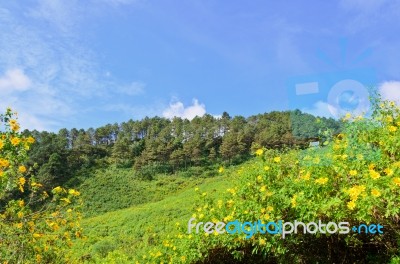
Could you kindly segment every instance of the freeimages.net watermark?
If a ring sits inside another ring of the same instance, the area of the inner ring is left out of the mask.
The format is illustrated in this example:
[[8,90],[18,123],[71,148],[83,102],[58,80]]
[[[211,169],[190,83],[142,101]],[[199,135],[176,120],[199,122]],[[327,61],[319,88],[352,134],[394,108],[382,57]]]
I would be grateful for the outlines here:
[[223,222],[195,222],[196,218],[190,218],[188,222],[188,232],[189,234],[193,232],[198,233],[202,231],[209,234],[215,233],[220,234],[228,233],[229,234],[245,234],[247,240],[258,233],[263,234],[280,235],[283,239],[288,235],[301,233],[306,234],[315,234],[319,233],[324,234],[348,234],[351,232],[361,234],[361,233],[368,234],[383,234],[383,225],[377,224],[361,224],[350,228],[350,222],[340,222],[338,223],[334,222],[322,223],[322,221],[305,223],[296,220],[293,222],[287,222],[280,220],[276,222],[272,221],[264,223],[262,220],[251,222],[240,222],[239,220],[231,221],[227,223]]

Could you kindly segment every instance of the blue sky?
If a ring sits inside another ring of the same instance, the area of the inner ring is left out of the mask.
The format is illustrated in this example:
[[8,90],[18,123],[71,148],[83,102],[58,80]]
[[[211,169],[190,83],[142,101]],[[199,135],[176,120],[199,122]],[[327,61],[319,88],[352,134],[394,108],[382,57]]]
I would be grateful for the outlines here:
[[[340,90],[341,80],[351,80],[379,87],[388,98],[400,99],[400,17],[396,11],[400,9],[400,1],[345,0],[341,1],[249,1],[200,1],[102,0],[68,1],[54,0],[30,1],[8,1],[0,3],[0,108],[10,106],[19,112],[22,128],[56,131],[61,128],[86,128],[150,116],[180,116],[189,118],[206,113],[218,116],[225,110],[232,115],[249,115],[271,111],[298,108],[311,113],[328,116],[344,105],[329,100],[334,86]],[[312,90],[317,82],[320,88],[312,95],[299,95],[296,91],[297,83]],[[346,94],[352,104],[354,93]]]

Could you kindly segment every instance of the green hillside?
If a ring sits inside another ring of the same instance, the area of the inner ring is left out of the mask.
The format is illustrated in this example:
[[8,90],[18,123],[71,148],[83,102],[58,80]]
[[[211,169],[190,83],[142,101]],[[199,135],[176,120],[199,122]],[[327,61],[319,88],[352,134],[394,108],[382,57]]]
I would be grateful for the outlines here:
[[[176,222],[186,222],[190,217],[196,197],[195,188],[207,193],[212,197],[218,196],[233,184],[232,180],[229,176],[229,169],[224,175],[211,178],[204,178],[192,179],[159,175],[154,181],[148,182],[126,180],[127,170],[115,170],[96,174],[96,178],[91,178],[82,185],[82,196],[88,199],[87,209],[96,202],[103,212],[107,208],[111,211],[97,216],[85,218],[82,223],[87,239],[76,243],[73,249],[73,258],[77,261],[99,262],[110,263],[121,263],[125,261],[130,264],[133,258],[141,258],[146,255],[153,245],[159,245],[159,238],[166,238],[177,229]],[[110,210],[119,206],[117,201],[121,201],[120,206],[135,203],[139,204],[126,209],[114,211]],[[108,189],[110,199],[107,201],[103,199],[105,190]],[[112,183],[105,189],[100,188],[107,182]],[[89,211],[88,215],[93,215],[96,211]],[[100,187],[99,192],[95,193],[96,187]],[[136,193],[126,191],[136,189]],[[153,199],[163,199],[159,201],[152,202]]]

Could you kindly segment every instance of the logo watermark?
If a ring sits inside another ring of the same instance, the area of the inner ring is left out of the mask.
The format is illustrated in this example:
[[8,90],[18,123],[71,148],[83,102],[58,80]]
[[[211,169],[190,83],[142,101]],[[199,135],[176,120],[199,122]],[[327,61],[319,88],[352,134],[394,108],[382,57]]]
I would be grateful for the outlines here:
[[[314,74],[295,76],[288,78],[286,83],[288,95],[289,108],[293,110],[297,109],[303,112],[322,117],[337,119],[344,116],[349,112],[352,116],[367,115],[371,113],[370,97],[372,89],[377,84],[376,70],[363,64],[372,52],[368,49],[353,56],[349,56],[348,47],[346,39],[342,39],[339,43],[340,51],[335,57],[324,52],[318,51],[317,56],[323,64],[328,66],[331,71],[325,72],[319,72]],[[294,136],[302,139],[312,138],[317,136],[317,131],[308,131],[305,133],[301,128],[303,124],[295,113],[291,118],[293,133]]]
[[196,218],[190,218],[188,222],[188,231],[189,235],[193,230],[196,234],[202,231],[209,234],[215,233],[220,234],[228,233],[229,234],[245,234],[246,240],[258,233],[263,234],[280,235],[283,239],[288,235],[301,233],[306,234],[315,234],[319,233],[324,234],[348,234],[351,232],[361,234],[383,234],[383,225],[377,224],[361,224],[350,228],[349,222],[340,222],[338,223],[334,222],[322,223],[322,221],[305,223],[296,220],[293,222],[287,222],[280,220],[276,222],[272,221],[266,223],[261,220],[250,222],[240,222],[239,220],[231,221],[227,223],[223,222],[201,222],[195,223]]

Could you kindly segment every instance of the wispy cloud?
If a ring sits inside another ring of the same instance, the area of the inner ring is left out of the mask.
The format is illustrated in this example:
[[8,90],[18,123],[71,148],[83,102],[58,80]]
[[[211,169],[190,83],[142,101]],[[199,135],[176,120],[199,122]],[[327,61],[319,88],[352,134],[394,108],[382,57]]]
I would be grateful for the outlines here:
[[126,83],[104,76],[103,71],[97,63],[98,59],[95,53],[80,41],[79,25],[84,19],[83,15],[90,5],[77,3],[78,1],[45,0],[26,7],[21,7],[24,12],[16,12],[10,8],[0,8],[0,23],[2,27],[2,33],[0,37],[0,90],[4,96],[0,102],[2,108],[10,106],[19,112],[22,127],[31,129],[48,130],[54,130],[61,127],[74,125],[74,120],[79,119],[79,113],[86,111],[90,107],[84,102],[93,98],[108,97],[112,94],[118,93],[131,96],[138,95],[144,91],[145,84],[141,82]]
[[132,96],[138,95],[144,93],[146,85],[145,83],[141,82],[133,82],[129,85],[124,85],[117,88],[117,92],[127,95]]

